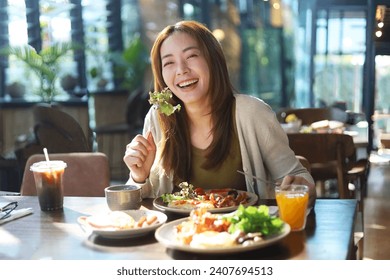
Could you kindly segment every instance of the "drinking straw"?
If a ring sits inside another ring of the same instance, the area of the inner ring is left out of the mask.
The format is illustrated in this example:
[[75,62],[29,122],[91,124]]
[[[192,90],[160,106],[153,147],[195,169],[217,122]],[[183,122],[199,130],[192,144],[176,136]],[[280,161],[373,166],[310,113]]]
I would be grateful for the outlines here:
[[49,159],[49,158],[47,150],[47,148],[43,148],[43,151],[47,162],[51,161]]

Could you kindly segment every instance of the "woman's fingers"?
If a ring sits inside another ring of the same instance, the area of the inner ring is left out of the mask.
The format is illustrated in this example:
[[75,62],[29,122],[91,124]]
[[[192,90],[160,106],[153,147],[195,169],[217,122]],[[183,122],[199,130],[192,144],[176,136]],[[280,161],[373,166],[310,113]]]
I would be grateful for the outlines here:
[[146,159],[148,155],[148,148],[150,145],[147,139],[146,139],[141,135],[137,135],[126,147],[126,149],[125,154],[123,159],[128,166],[130,168],[134,166],[141,167]]
[[156,150],[156,146],[154,140],[154,138],[150,130],[147,134],[147,139],[149,146],[147,148],[149,149],[147,150],[154,151]]
[[130,170],[132,178],[137,181],[144,181],[149,175],[152,164],[153,164],[156,152],[156,147],[152,133],[149,131],[146,136],[140,135],[135,136],[131,142],[126,146],[126,150],[123,159],[126,164]]
[[148,153],[148,150],[152,149],[152,146],[146,138],[141,135],[137,135],[126,147],[126,151],[125,154],[134,154],[134,151],[140,152],[141,153],[146,157]]
[[281,184],[284,185],[288,185],[293,183],[295,178],[295,176],[289,175],[288,175],[284,177]]
[[288,176],[285,176],[282,182],[282,185],[297,184],[297,185],[302,184],[308,186],[309,190],[309,207],[313,207],[314,206],[317,195],[316,194],[316,190],[315,185],[310,183],[304,178],[300,176],[286,175]]

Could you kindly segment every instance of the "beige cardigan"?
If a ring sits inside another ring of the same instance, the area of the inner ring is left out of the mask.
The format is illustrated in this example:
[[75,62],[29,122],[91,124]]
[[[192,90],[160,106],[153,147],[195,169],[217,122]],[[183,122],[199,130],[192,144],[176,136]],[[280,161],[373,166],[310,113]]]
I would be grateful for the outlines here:
[[[252,96],[240,94],[236,94],[236,119],[237,129],[241,152],[243,167],[243,171],[258,177],[266,179],[280,180],[288,174],[302,176],[308,181],[313,183],[312,177],[296,158],[294,153],[289,147],[287,137],[276,118],[275,114],[269,105],[257,98]],[[127,184],[134,184],[142,186],[142,193],[143,197],[157,197],[165,193],[171,193],[173,189],[172,177],[167,175],[159,168],[158,159],[156,159],[151,171],[149,178],[142,184],[135,183],[132,179],[130,174]],[[257,193],[261,199],[274,198],[274,192],[273,187],[247,177],[246,180],[247,191]],[[151,108],[146,117],[143,130],[144,136],[150,129],[156,142],[161,141],[162,136],[159,126],[156,109]]]

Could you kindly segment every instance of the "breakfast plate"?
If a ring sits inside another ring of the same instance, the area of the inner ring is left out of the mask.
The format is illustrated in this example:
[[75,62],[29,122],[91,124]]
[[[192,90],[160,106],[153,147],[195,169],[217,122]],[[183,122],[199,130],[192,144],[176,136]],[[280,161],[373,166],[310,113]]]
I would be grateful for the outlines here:
[[121,211],[127,214],[133,218],[137,222],[143,217],[147,218],[150,217],[156,217],[155,221],[149,225],[150,224],[145,223],[145,225],[141,227],[127,228],[122,229],[116,228],[102,228],[93,226],[88,222],[88,218],[92,217],[95,219],[99,219],[99,216],[82,216],[78,218],[78,222],[85,232],[89,234],[89,235],[93,234],[98,235],[105,238],[116,239],[125,239],[137,237],[145,235],[155,230],[162,225],[167,221],[167,216],[163,213],[159,211],[149,210],[127,210]]
[[[168,204],[163,201],[162,197],[158,197],[154,199],[153,203],[154,207],[158,209],[158,210],[171,212],[175,213],[188,215],[193,210],[191,209],[179,208],[173,207],[169,207]],[[254,205],[256,204],[258,200],[258,196],[254,193],[242,191],[237,191],[240,193],[246,193],[246,194],[248,198],[246,202],[241,204],[244,206],[249,206]],[[208,208],[207,210],[212,213],[224,213],[234,211],[238,208],[238,204],[237,206],[233,206],[217,208]]]
[[277,234],[263,238],[262,240],[246,245],[239,244],[225,247],[222,246],[206,248],[202,247],[195,247],[188,245],[184,244],[177,240],[175,234],[175,230],[176,226],[183,222],[188,220],[188,218],[182,218],[165,224],[157,229],[155,233],[155,238],[162,244],[168,248],[173,249],[194,253],[217,254],[228,254],[244,252],[259,249],[270,245],[275,243],[279,241],[285,237],[289,234],[291,230],[290,226],[286,223],[284,223],[281,232]]

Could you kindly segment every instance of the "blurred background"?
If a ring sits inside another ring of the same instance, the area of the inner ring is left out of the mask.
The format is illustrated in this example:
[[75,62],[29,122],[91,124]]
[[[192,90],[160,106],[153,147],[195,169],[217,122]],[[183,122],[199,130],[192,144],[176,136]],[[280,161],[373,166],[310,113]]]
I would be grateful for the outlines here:
[[[0,152],[4,158],[12,158],[16,150],[26,147],[35,127],[31,109],[38,103],[45,102],[59,104],[78,121],[91,142],[92,150],[98,150],[110,155],[114,178],[123,179],[128,175],[122,161],[122,156],[125,145],[142,125],[142,119],[146,109],[134,110],[147,105],[147,92],[152,89],[152,79],[149,62],[149,51],[156,35],[163,27],[183,19],[193,19],[206,24],[220,41],[226,54],[231,77],[235,87],[243,93],[259,97],[271,105],[275,112],[288,108],[325,107],[334,106],[350,113],[351,122],[368,131],[368,150],[376,150],[380,145],[379,134],[385,138],[390,131],[389,113],[390,105],[390,1],[354,0],[151,0],[0,0],[0,47],[3,51],[0,60]],[[38,68],[34,64],[34,58],[41,62]],[[141,101],[135,104],[136,95]],[[129,124],[133,129],[129,134]]]

